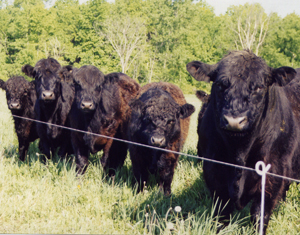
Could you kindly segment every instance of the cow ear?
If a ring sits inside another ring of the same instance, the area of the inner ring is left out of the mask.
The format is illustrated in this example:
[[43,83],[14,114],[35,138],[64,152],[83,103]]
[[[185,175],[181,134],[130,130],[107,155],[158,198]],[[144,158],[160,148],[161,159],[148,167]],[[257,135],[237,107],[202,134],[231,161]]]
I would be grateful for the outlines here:
[[64,82],[71,84],[73,83],[73,77],[75,71],[76,73],[77,68],[73,68],[73,67],[69,65],[67,66],[63,66],[60,70],[59,68],[58,75],[63,83]]
[[199,91],[196,91],[196,95],[199,100],[203,102],[207,102],[209,100],[210,96],[210,95],[205,92],[201,90],[197,90]]
[[141,113],[145,105],[144,102],[140,101],[142,100],[137,99],[133,99],[128,103],[130,104],[128,104],[133,111]]
[[0,88],[4,90],[6,90],[6,84],[1,78],[0,80]]
[[288,84],[289,82],[295,78],[297,74],[296,70],[290,67],[289,67],[283,66],[285,67],[282,67],[275,69],[272,70],[272,75],[273,83],[275,83],[280,86],[284,86]]
[[30,66],[32,65],[27,64],[22,67],[22,72],[26,74],[28,76],[34,78],[35,74],[34,67]]
[[34,80],[29,83],[30,89],[36,90],[35,89],[35,80]]
[[180,108],[180,118],[183,119],[187,118],[188,117],[193,113],[194,113],[195,109],[193,105],[187,103],[183,105]]
[[211,65],[203,63],[199,61],[192,61],[186,65],[187,70],[191,75],[193,77],[198,81],[203,81],[207,82],[214,81],[215,79],[214,75],[214,71],[217,67],[217,64]]

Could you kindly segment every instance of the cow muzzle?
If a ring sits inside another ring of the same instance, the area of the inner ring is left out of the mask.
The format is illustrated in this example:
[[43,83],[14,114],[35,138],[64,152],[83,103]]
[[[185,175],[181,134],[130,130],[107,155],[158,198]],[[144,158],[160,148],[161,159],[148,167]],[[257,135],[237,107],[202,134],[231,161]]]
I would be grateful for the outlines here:
[[95,105],[94,104],[92,101],[82,101],[80,105],[81,110],[89,112],[87,111],[91,111],[95,109]]
[[166,145],[166,141],[165,137],[159,136],[152,136],[150,139],[150,145],[157,147],[165,147]]
[[8,106],[10,110],[20,110],[21,108],[21,106],[19,102],[11,102]]
[[248,120],[247,116],[237,117],[235,117],[224,115],[223,116],[221,119],[221,127],[227,130],[232,131],[239,132],[244,131],[247,126],[248,122]]
[[55,100],[55,95],[53,91],[45,90],[47,91],[43,91],[41,94],[41,99],[44,101],[51,101]]

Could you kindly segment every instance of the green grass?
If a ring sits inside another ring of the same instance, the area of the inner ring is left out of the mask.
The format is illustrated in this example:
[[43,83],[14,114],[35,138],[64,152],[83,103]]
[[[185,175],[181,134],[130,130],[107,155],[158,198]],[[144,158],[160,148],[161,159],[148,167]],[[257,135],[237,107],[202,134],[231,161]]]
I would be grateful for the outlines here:
[[[218,217],[213,217],[212,212],[221,208],[214,208],[208,191],[205,186],[202,175],[202,163],[182,156],[176,169],[172,186],[172,196],[164,197],[159,191],[157,185],[153,184],[147,185],[147,189],[142,193],[137,194],[133,182],[133,176],[130,161],[127,157],[125,164],[116,174],[115,178],[109,178],[102,170],[97,156],[91,157],[91,162],[85,175],[81,177],[76,177],[72,158],[63,161],[56,158],[44,165],[38,159],[38,153],[37,142],[32,143],[26,163],[18,161],[16,136],[13,132],[13,127],[12,119],[7,109],[4,94],[0,91],[0,128],[1,132],[0,165],[0,233],[65,233],[124,234],[216,234],[219,224]],[[287,199],[273,213],[268,230],[269,234],[300,234],[300,211],[299,194],[300,186],[293,184],[288,193]],[[256,234],[249,218],[249,206],[244,211],[234,213],[229,226],[219,232],[219,234]],[[197,134],[196,135],[197,119],[200,103],[194,95],[186,95],[187,101],[195,105],[198,110],[192,115],[189,135],[183,152],[196,154]],[[174,210],[175,206],[180,206],[182,210],[178,214]]]

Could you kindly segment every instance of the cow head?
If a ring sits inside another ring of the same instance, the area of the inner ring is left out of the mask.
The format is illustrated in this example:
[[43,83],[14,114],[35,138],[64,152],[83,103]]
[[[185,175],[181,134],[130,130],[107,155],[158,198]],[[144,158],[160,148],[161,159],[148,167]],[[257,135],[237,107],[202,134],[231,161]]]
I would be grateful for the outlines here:
[[104,81],[104,74],[96,67],[91,65],[83,66],[74,73],[75,93],[75,101],[78,109],[85,113],[90,113],[94,111],[99,103],[101,96],[101,86]]
[[44,102],[44,104],[51,103],[57,100],[61,93],[61,88],[60,79],[57,73],[57,71],[61,68],[60,64],[56,60],[52,58],[47,58],[49,59],[42,59],[37,62],[34,68],[32,66],[27,64],[22,67],[22,71],[28,76],[34,78],[36,82],[36,86],[37,96],[40,101]]
[[7,103],[8,107],[13,113],[17,113],[22,110],[24,109],[25,105],[29,102],[28,98],[34,90],[35,87],[33,82],[28,82],[24,77],[20,76],[14,76],[9,79],[5,82],[1,80],[0,81],[1,89],[5,90],[6,92]]
[[130,103],[130,107],[132,108],[133,121],[134,120],[138,119],[140,124],[138,124],[139,128],[136,133],[140,142],[144,144],[163,148],[169,145],[167,144],[180,136],[180,120],[189,117],[194,111],[194,107],[189,104],[185,104],[181,106],[175,102],[168,92],[156,88],[152,88],[143,94],[140,98],[135,100]]
[[242,136],[252,130],[263,112],[264,106],[268,91],[270,86],[284,86],[292,80],[295,76],[296,72],[293,68],[287,67],[283,67],[276,69],[268,67],[265,61],[248,50],[242,51],[234,51],[230,53],[215,65],[210,65],[197,61],[190,62],[187,66],[187,70],[196,80],[209,82],[213,82],[211,93],[211,102],[213,102],[217,126],[226,133],[232,136]]

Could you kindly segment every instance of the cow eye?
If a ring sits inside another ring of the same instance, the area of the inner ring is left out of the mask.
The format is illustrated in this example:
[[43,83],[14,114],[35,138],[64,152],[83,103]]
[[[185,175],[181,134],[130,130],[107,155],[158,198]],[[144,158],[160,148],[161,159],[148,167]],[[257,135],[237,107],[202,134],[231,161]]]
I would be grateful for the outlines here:
[[96,92],[101,92],[101,86],[97,86],[95,89]]
[[40,73],[36,78],[37,80],[41,80],[42,76]]
[[228,86],[228,82],[217,82],[216,85],[220,91],[222,91],[228,88],[229,84]]
[[259,85],[255,87],[254,92],[258,93],[259,92],[263,90],[264,88],[264,86],[263,85]]
[[152,123],[152,121],[150,117],[145,117],[144,120],[146,124],[148,124]]
[[80,90],[81,88],[81,86],[77,83],[75,83],[75,90]]
[[173,120],[168,120],[167,124],[170,125],[172,125],[176,122]]

